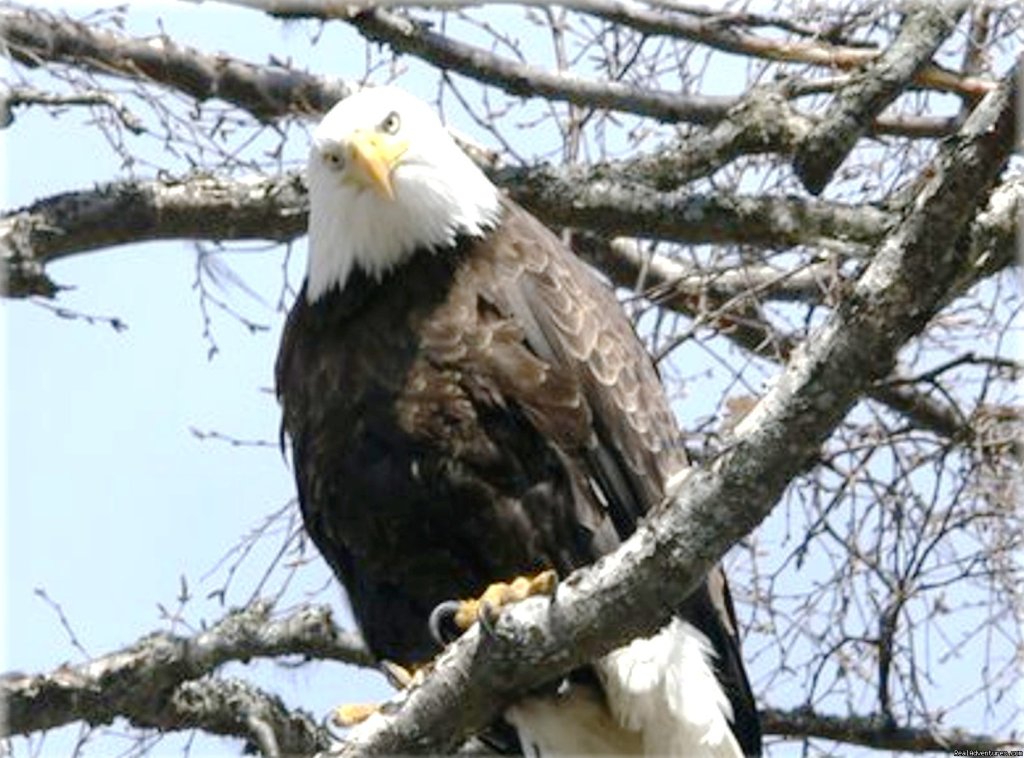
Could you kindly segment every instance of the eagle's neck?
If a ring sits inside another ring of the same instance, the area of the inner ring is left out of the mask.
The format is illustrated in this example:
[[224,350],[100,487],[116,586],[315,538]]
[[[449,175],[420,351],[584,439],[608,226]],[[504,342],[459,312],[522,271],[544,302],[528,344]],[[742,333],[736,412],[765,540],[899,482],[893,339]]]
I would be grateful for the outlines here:
[[464,162],[443,172],[427,164],[404,165],[395,175],[395,200],[387,200],[372,191],[338,183],[330,171],[310,171],[310,213],[307,297],[311,303],[334,289],[343,289],[356,268],[377,281],[387,272],[405,263],[419,250],[443,251],[454,247],[460,237],[481,237],[498,222],[501,202],[498,189],[461,153]]

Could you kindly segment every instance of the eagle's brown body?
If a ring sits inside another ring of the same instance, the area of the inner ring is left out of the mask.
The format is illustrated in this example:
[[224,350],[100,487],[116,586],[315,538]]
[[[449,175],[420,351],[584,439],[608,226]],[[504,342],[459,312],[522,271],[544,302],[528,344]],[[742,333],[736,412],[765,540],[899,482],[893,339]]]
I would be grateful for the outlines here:
[[[284,429],[291,438],[301,506],[308,532],[348,591],[358,623],[374,655],[404,664],[421,663],[438,652],[428,630],[428,615],[439,602],[476,595],[490,583],[550,567],[563,575],[611,550],[632,531],[643,513],[663,498],[666,479],[687,464],[681,442],[656,372],[615,297],[554,235],[516,205],[505,202],[500,223],[485,238],[462,238],[454,250],[422,251],[378,281],[354,270],[344,287],[309,303],[302,292],[288,320],[277,365],[277,383],[284,410]],[[719,679],[733,707],[738,741],[749,754],[759,750],[756,715],[738,653],[731,604],[718,572],[678,612],[708,637],[716,654]]]

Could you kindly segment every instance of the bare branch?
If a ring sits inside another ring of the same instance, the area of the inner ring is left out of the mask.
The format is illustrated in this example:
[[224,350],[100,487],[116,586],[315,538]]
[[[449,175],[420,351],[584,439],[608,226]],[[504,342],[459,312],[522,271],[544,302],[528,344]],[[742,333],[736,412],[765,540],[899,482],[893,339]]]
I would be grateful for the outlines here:
[[163,36],[140,39],[109,31],[98,30],[86,24],[39,10],[8,6],[0,9],[0,35],[10,56],[26,66],[40,66],[46,63],[60,63],[134,80],[150,81],[175,88],[201,101],[217,98],[242,108],[260,120],[267,121],[289,114],[322,113],[353,90],[351,83],[312,75],[275,64],[259,65],[220,55],[209,55],[190,47],[180,45]]
[[230,614],[208,630],[189,638],[156,632],[128,648],[97,658],[78,666],[63,666],[52,673],[36,675],[7,674],[0,678],[0,696],[7,707],[7,728],[11,734],[27,734],[80,720],[92,723],[108,723],[119,715],[128,715],[141,724],[183,728],[192,724],[181,722],[181,711],[189,704],[187,690],[177,690],[184,698],[167,712],[163,710],[171,693],[184,683],[207,675],[226,662],[290,655],[299,655],[369,666],[372,660],[358,635],[338,630],[327,607],[306,607],[287,617],[272,619],[269,606],[258,604]]
[[[767,24],[764,19],[753,14],[710,12],[699,13],[694,9],[645,7],[637,3],[626,3],[615,0],[562,0],[557,6],[593,15],[651,36],[667,36],[699,43],[724,52],[779,62],[812,64],[833,69],[855,69],[874,62],[881,54],[877,49],[833,44],[823,39],[823,29],[800,29],[804,40],[780,39],[752,34],[748,27]],[[351,19],[354,14],[374,8],[464,8],[484,5],[523,5],[522,0],[419,0],[327,2],[320,0],[219,0],[225,3],[259,10],[280,18]],[[979,97],[992,90],[997,85],[994,81],[975,76],[964,76],[934,65],[928,65],[919,70],[913,80],[918,86]],[[791,31],[796,27],[789,21],[784,27]]]
[[[412,54],[445,71],[452,70],[482,82],[500,87],[510,94],[524,96],[539,96],[583,106],[628,112],[666,122],[717,124],[737,102],[737,98],[701,96],[634,87],[618,82],[599,82],[507,60],[483,48],[467,44],[434,32],[428,25],[384,9],[411,4],[399,3],[311,3],[304,0],[221,0],[229,3],[262,9],[276,16],[344,19],[355,27],[369,40],[387,44],[398,52]],[[956,128],[956,119],[919,116],[879,117],[871,122],[870,131],[876,134],[891,134],[912,137],[936,137],[948,134]],[[810,50],[828,48],[819,45],[800,49],[794,60],[853,67],[874,59],[878,51],[852,48],[840,53],[810,54]],[[938,69],[931,69],[930,83],[977,92],[988,91],[992,85],[981,80],[962,81],[956,76]],[[722,35],[712,32],[713,23],[699,22],[697,32],[691,23],[684,22],[678,31],[689,30],[695,40],[725,49],[731,46]],[[781,61],[792,47],[748,42],[741,47],[750,55],[757,50],[776,50]],[[609,3],[595,1],[589,9],[601,15],[612,7]],[[794,94],[800,90],[797,82],[790,82]]]
[[[307,201],[303,180],[299,172],[268,179],[226,180],[203,176],[167,181],[126,181],[50,197],[0,217],[0,250],[8,269],[9,295],[39,294],[47,285],[39,284],[38,267],[68,255],[129,242],[174,238],[219,240],[266,239],[285,241],[305,234]],[[729,193],[711,194],[660,193],[651,189],[596,179],[611,174],[608,169],[556,169],[544,167],[536,169],[498,171],[495,178],[518,200],[550,224],[588,229],[608,236],[639,235],[689,243],[728,242],[777,247],[816,243],[828,238],[866,242],[876,239],[895,216],[882,210],[794,198],[737,196]]]
[[291,711],[278,697],[241,680],[205,678],[182,683],[171,695],[162,712],[126,714],[136,725],[157,728],[164,730],[198,728],[212,734],[240,737],[248,741],[267,757],[312,755],[328,749],[333,742],[330,734],[308,714],[300,710]]
[[851,82],[838,93],[824,116],[802,141],[794,160],[795,171],[810,192],[820,194],[853,146],[869,129],[869,125],[892,102],[899,96],[916,74],[924,68],[941,44],[953,31],[969,5],[971,0],[958,0],[920,6],[908,15],[896,39],[886,51],[863,69]]
[[979,104],[956,138],[938,153],[908,215],[883,241],[879,253],[857,283],[850,297],[794,355],[769,392],[737,426],[731,446],[706,469],[692,469],[682,476],[673,502],[645,523],[618,550],[595,565],[572,573],[550,600],[536,597],[506,609],[489,635],[476,626],[447,649],[421,685],[404,692],[392,710],[379,713],[353,732],[342,756],[448,750],[492,720],[512,697],[594,659],[633,638],[649,634],[666,620],[666,610],[681,602],[732,544],[752,530],[768,514],[792,479],[805,467],[870,382],[888,373],[901,346],[926,325],[945,301],[947,288],[967,271],[975,269],[963,243],[970,220],[1004,168],[1016,143],[1017,68]]
[[7,128],[13,121],[12,109],[20,106],[31,105],[60,106],[102,106],[110,108],[117,116],[125,127],[135,134],[140,134],[145,130],[141,122],[111,93],[97,90],[67,94],[49,93],[26,87],[8,88],[0,86],[0,128]]
[[789,710],[768,709],[761,711],[762,727],[766,734],[800,738],[820,738],[851,745],[858,745],[882,750],[918,753],[926,752],[991,751],[1015,745],[1012,740],[1002,740],[986,735],[968,733],[958,729],[918,728],[894,726],[880,717],[842,717],[825,715],[804,709]]
[[52,196],[0,218],[0,247],[8,296],[51,295],[58,289],[41,270],[43,265],[65,256],[129,242],[176,238],[221,240],[260,239],[286,241],[306,233],[306,190],[298,174],[287,174],[276,179],[258,178],[225,181],[197,175],[180,181],[120,182],[92,189]]
[[801,244],[812,246],[826,239],[865,243],[878,240],[896,216],[879,208],[772,195],[751,196],[725,192],[719,193],[659,192],[634,179],[628,169],[618,172],[613,166],[581,167],[560,167],[543,166],[524,169],[509,169],[496,172],[497,183],[507,188],[513,198],[552,225],[582,228],[608,236],[634,236],[696,244],[707,243],[732,243],[780,248]]
[[539,96],[585,106],[625,111],[667,122],[714,123],[721,119],[735,103],[735,98],[678,94],[660,90],[642,89],[619,82],[599,82],[570,75],[550,72],[545,69],[504,59],[484,49],[447,37],[408,17],[373,8],[352,14],[346,19],[369,40],[387,44],[397,51],[414,55],[444,70],[454,71],[485,83],[498,86],[511,94],[523,96]]

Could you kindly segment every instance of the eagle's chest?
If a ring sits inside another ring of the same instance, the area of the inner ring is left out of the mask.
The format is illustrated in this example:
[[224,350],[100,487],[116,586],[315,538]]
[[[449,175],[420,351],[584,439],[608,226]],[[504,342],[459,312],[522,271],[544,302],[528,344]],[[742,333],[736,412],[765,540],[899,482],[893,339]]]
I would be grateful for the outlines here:
[[451,499],[453,482],[465,488],[474,486],[470,470],[500,456],[478,416],[476,396],[488,392],[487,381],[474,369],[471,346],[479,340],[474,290],[455,260],[429,255],[420,257],[402,271],[377,283],[361,277],[312,308],[308,344],[302,347],[304,368],[292,373],[302,386],[307,412],[293,414],[294,423],[305,427],[298,436],[308,441],[303,455],[309,461],[322,497],[334,504],[332,517],[356,542],[393,540],[397,519],[417,524],[425,517],[447,517],[442,500]]
[[[460,270],[428,257],[424,264],[372,285],[348,316],[325,328],[317,352],[324,356],[313,394],[335,408],[331,423],[351,430],[344,438],[351,455],[379,452],[397,458],[413,456],[412,448],[425,448],[457,455],[478,436],[474,395],[485,390],[486,381],[480,377],[471,347],[482,339],[475,306],[477,294]],[[411,474],[418,473],[415,459],[409,461]]]

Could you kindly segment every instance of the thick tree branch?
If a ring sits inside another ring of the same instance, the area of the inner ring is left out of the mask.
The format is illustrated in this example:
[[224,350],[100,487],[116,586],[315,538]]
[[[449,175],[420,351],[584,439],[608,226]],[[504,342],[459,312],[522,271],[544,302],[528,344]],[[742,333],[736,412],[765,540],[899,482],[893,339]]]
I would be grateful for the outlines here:
[[969,5],[971,0],[957,0],[919,6],[909,14],[892,45],[862,70],[836,95],[824,116],[804,138],[795,155],[794,169],[806,188],[815,195],[822,192],[836,170],[859,139],[867,133],[873,120],[904,91],[916,75],[925,67],[941,44],[954,30]]
[[815,244],[827,239],[864,243],[876,241],[896,216],[879,208],[772,195],[755,196],[727,193],[660,192],[639,181],[631,180],[628,172],[600,166],[589,168],[540,166],[535,168],[497,171],[497,182],[508,189],[512,197],[553,226],[572,226],[608,236],[633,236],[695,244],[728,243],[775,247]]
[[[0,678],[0,698],[6,706],[6,729],[13,734],[27,734],[82,720],[92,724],[107,723],[122,714],[143,725],[182,728],[199,724],[184,720],[182,714],[191,707],[198,720],[203,712],[220,713],[191,698],[182,684],[208,675],[227,661],[248,661],[254,658],[299,655],[367,666],[372,661],[359,636],[338,630],[327,607],[306,607],[288,617],[272,619],[269,606],[258,604],[231,614],[206,631],[189,638],[156,632],[130,647],[77,666],[66,665],[51,673],[37,675],[7,674]],[[222,692],[216,697],[227,697],[230,693]]]
[[307,201],[305,187],[300,175],[295,173],[276,178],[227,181],[198,175],[179,181],[126,181],[45,198],[24,209],[0,216],[0,255],[4,268],[0,280],[5,281],[7,296],[53,295],[58,289],[42,270],[47,263],[69,255],[135,242],[175,238],[217,240],[263,239],[286,241],[305,233],[307,221]]
[[44,11],[9,6],[0,8],[0,36],[13,59],[27,66],[61,63],[104,74],[157,83],[177,89],[200,101],[217,98],[246,110],[262,121],[269,121],[291,113],[307,114],[325,112],[334,103],[350,94],[353,88],[348,82],[316,76],[279,65],[258,65],[222,55],[209,55],[190,47],[181,45],[164,36],[140,38],[103,30]]
[[[51,294],[54,286],[40,277],[40,267],[68,255],[130,242],[175,238],[221,240],[258,239],[291,240],[306,232],[307,199],[301,175],[297,172],[270,179],[228,180],[199,176],[170,181],[128,181],[50,197],[0,217],[0,247],[9,283],[8,295]],[[611,236],[647,236],[688,243],[725,242],[784,247],[799,244],[813,245],[826,239],[871,242],[895,216],[882,210],[795,198],[759,197],[716,194],[660,193],[643,185],[626,185],[600,179],[606,171],[601,166],[591,171],[542,167],[538,169],[498,171],[495,179],[550,225],[583,228]]]
[[869,385],[889,372],[902,345],[922,330],[946,300],[948,288],[969,271],[978,271],[966,245],[969,224],[1005,166],[1016,144],[1017,66],[996,91],[981,101],[956,137],[939,151],[906,216],[885,238],[878,253],[851,292],[819,330],[795,352],[769,392],[737,426],[731,446],[707,468],[689,471],[670,504],[660,510],[614,553],[565,579],[552,599],[534,598],[508,608],[488,635],[475,626],[446,650],[422,684],[403,693],[392,710],[381,712],[354,731],[341,754],[348,756],[447,750],[486,725],[518,694],[564,673],[633,638],[653,632],[731,546],[759,524]]

